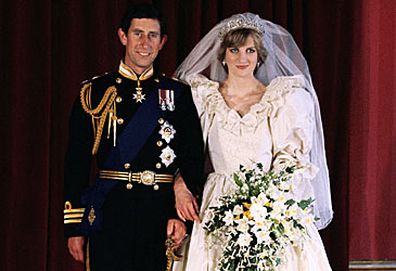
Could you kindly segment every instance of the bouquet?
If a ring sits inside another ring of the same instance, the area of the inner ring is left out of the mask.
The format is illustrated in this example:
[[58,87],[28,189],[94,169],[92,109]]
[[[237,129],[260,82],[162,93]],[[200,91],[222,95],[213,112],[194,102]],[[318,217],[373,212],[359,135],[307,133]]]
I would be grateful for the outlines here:
[[251,169],[241,166],[239,171],[235,172],[232,176],[237,188],[234,192],[220,197],[217,205],[209,207],[204,216],[203,226],[209,240],[222,240],[223,246],[223,253],[218,262],[218,270],[223,271],[245,270],[275,271],[282,261],[282,253],[287,246],[299,246],[303,240],[308,236],[305,224],[314,219],[310,211],[313,202],[312,198],[296,201],[291,194],[292,186],[291,178],[296,168],[290,166],[279,172],[264,172],[262,164],[258,163]]

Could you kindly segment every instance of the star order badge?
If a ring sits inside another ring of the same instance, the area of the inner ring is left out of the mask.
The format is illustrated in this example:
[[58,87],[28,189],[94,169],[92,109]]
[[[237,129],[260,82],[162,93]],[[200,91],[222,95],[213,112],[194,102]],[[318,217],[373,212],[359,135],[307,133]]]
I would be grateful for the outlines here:
[[160,128],[159,134],[160,134],[162,139],[164,139],[168,144],[174,137],[174,133],[175,135],[176,131],[171,124],[170,125],[167,121],[162,125],[161,126],[161,130]]
[[171,164],[172,164],[176,156],[173,149],[171,149],[168,145],[167,147],[163,149],[160,156],[159,157],[161,158],[161,162],[167,167]]

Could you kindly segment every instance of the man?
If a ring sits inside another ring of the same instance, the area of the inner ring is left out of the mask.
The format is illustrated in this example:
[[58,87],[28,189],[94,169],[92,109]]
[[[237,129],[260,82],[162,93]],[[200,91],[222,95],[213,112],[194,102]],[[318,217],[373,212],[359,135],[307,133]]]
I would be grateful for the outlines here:
[[[190,202],[203,180],[202,174],[203,160],[203,144],[200,126],[189,88],[181,83],[161,75],[153,67],[153,63],[167,39],[165,26],[158,11],[150,5],[130,6],[125,14],[118,32],[119,39],[125,48],[125,54],[118,71],[95,78],[83,83],[79,99],[75,102],[70,119],[69,143],[65,161],[65,208],[64,212],[65,234],[68,239],[68,247],[73,258],[80,262],[86,261],[94,271],[107,270],[136,270],[157,271],[166,269],[165,240],[170,237],[177,247],[184,238],[186,230],[183,222],[177,219],[175,207],[174,186],[181,201]],[[88,189],[92,156],[95,156],[98,170],[95,184]],[[175,177],[185,180],[174,185]],[[89,251],[86,255],[85,248]]]

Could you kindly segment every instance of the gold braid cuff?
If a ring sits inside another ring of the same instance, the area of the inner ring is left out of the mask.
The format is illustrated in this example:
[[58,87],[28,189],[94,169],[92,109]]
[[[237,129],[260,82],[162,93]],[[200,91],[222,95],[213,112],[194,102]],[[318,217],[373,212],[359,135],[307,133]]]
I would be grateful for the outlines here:
[[73,208],[71,203],[70,201],[66,201],[63,213],[64,213],[64,224],[68,224],[81,223],[84,213],[85,208]]
[[94,144],[92,150],[92,154],[95,155],[98,150],[106,119],[109,113],[115,111],[115,104],[114,102],[117,95],[117,91],[115,86],[108,87],[102,99],[99,104],[96,108],[92,109],[91,100],[92,83],[90,82],[83,86],[80,92],[80,100],[84,111],[92,116],[94,135]]

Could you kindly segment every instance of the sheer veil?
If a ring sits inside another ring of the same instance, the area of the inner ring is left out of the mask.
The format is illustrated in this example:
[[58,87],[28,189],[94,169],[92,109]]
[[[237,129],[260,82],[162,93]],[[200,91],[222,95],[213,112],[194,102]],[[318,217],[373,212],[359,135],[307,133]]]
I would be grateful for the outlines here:
[[217,58],[217,54],[220,47],[221,41],[219,35],[232,29],[248,27],[249,28],[259,29],[262,34],[262,43],[268,54],[266,59],[257,70],[255,75],[263,84],[268,85],[271,80],[279,76],[300,75],[304,76],[306,90],[310,93],[314,104],[315,124],[311,154],[310,153],[311,162],[319,168],[318,174],[312,181],[315,196],[314,215],[321,219],[315,222],[318,229],[325,228],[330,222],[333,216],[330,191],[329,176],[324,145],[324,140],[322,124],[318,99],[314,88],[306,61],[291,35],[282,27],[251,13],[246,13],[234,15],[222,21],[206,34],[177,69],[175,75],[183,81],[190,75],[207,71],[211,80],[219,81],[220,82],[226,79],[226,73],[220,62]]

